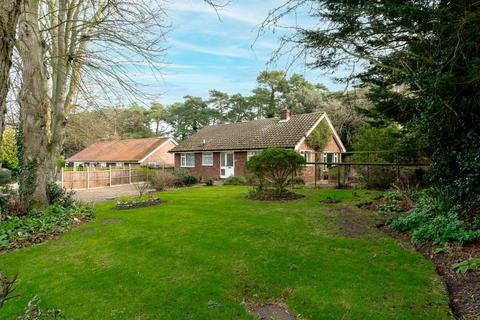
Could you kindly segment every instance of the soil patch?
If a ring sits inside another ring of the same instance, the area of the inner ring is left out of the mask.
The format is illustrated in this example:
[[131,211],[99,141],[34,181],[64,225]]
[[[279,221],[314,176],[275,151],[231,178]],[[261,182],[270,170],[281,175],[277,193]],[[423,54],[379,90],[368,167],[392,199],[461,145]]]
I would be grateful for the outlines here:
[[478,243],[469,245],[464,247],[460,247],[453,245],[449,245],[450,253],[445,253],[433,254],[435,246],[431,244],[419,245],[415,245],[410,242],[411,235],[394,231],[387,226],[382,226],[382,230],[393,237],[402,241],[405,246],[416,250],[434,263],[437,272],[442,278],[446,286],[449,295],[451,311],[457,319],[471,320],[476,319],[480,319],[480,272],[475,271],[464,274],[457,273],[452,269],[452,265],[472,257],[480,257],[480,247]]
[[252,193],[248,195],[248,198],[252,200],[271,201],[287,201],[296,200],[300,199],[304,197],[304,195],[295,193],[290,191],[285,191],[281,193],[277,193],[273,190],[260,190],[262,191],[252,192]]
[[361,212],[360,210],[354,210],[351,206],[340,204],[329,210],[327,216],[332,218],[339,231],[342,236],[349,237],[353,238],[360,237],[371,234],[377,232],[376,224],[378,223],[378,217],[372,215],[365,212]]
[[338,203],[341,201],[333,198],[327,198],[320,201],[320,202],[328,204],[333,204]]
[[120,219],[107,219],[102,222],[102,224],[107,225],[118,224],[124,221]]
[[295,316],[290,314],[286,308],[280,303],[269,303],[267,304],[248,304],[247,307],[250,312],[260,320],[295,320],[296,318]]
[[115,206],[111,209],[118,210],[122,210],[135,208],[139,208],[148,207],[156,205],[163,203],[164,202],[159,199],[161,198],[150,198],[152,199],[137,201],[133,201],[117,202]]
[[81,230],[81,233],[87,234],[95,232],[97,230],[94,228],[88,228],[90,229],[85,229]]

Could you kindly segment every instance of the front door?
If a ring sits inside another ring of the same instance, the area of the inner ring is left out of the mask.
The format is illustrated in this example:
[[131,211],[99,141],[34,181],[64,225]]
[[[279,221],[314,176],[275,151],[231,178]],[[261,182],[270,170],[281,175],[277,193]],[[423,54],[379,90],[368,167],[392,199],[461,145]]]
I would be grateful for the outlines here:
[[233,176],[234,176],[234,153],[232,152],[221,152],[220,155],[220,177],[223,178],[227,178]]

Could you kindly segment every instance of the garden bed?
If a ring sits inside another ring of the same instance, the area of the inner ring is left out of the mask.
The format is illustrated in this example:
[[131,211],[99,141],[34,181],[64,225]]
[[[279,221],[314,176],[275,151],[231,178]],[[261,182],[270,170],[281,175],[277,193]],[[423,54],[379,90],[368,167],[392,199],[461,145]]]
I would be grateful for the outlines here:
[[252,200],[269,201],[289,201],[296,200],[300,199],[304,197],[304,195],[296,193],[290,191],[286,191],[279,193],[269,189],[263,189],[265,190],[251,192],[248,196],[248,198]]
[[115,210],[124,210],[136,208],[141,208],[153,206],[158,205],[163,203],[163,201],[159,198],[158,197],[154,198],[137,200],[121,201],[116,203],[116,205],[112,208]]

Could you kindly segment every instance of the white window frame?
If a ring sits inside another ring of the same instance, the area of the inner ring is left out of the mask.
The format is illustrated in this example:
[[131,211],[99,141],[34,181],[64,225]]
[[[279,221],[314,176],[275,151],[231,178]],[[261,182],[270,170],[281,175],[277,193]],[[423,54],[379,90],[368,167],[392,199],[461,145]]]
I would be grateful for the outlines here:
[[[187,168],[191,167],[195,167],[195,153],[182,153],[181,155],[181,159],[180,166],[183,167],[187,167]],[[190,155],[194,156],[193,157],[193,161],[191,165],[188,165],[187,161],[187,157]]]
[[116,162],[115,165],[117,167],[123,167],[124,165],[124,163],[122,162]]
[[[328,169],[329,165],[331,167],[335,166],[335,164],[339,162],[339,154],[338,152],[324,151],[323,154],[323,162],[326,163],[324,166],[325,169]],[[330,164],[327,164],[328,158],[327,154],[333,154],[332,161]]]
[[[300,154],[305,158],[306,162],[313,162],[313,151],[309,150],[300,150]],[[310,166],[313,164],[308,164],[306,165]]]
[[261,150],[249,150],[251,151],[247,151],[247,160],[248,160],[252,157],[256,155],[257,155],[263,151]]
[[[202,152],[202,166],[213,166],[213,152]],[[205,160],[207,159],[210,158],[211,160],[211,161],[207,163]]]

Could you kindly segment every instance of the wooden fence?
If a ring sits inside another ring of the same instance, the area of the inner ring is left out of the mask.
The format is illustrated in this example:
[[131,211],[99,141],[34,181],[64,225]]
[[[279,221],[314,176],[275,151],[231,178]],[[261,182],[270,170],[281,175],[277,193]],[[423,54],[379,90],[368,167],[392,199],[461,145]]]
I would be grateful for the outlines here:
[[95,167],[73,168],[62,168],[60,178],[61,186],[70,189],[78,190],[79,189],[86,189],[122,185],[147,181],[149,175],[154,173],[159,170],[162,171],[171,170],[171,168],[150,168],[131,165],[127,167]]

